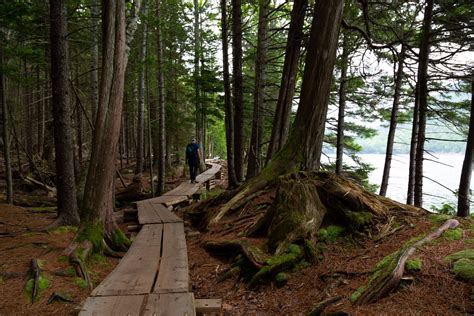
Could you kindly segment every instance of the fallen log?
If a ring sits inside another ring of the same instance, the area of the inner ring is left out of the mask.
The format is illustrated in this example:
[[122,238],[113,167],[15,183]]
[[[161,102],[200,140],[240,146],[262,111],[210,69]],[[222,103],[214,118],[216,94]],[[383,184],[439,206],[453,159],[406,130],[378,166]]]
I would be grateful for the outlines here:
[[373,277],[369,282],[366,288],[359,288],[359,290],[354,293],[351,299],[354,304],[362,304],[373,303],[387,295],[398,285],[403,276],[406,262],[412,254],[413,255],[417,248],[439,237],[445,230],[456,228],[459,224],[458,220],[453,219],[448,220],[437,229],[418,241],[403,248],[393,255],[393,258],[377,271],[374,273]]

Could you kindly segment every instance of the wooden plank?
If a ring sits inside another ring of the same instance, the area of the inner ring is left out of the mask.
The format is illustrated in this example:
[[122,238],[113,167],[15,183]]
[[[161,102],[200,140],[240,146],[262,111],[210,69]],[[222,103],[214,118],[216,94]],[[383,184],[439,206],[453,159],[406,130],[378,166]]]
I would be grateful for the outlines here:
[[204,314],[217,313],[219,316],[222,310],[222,300],[220,299],[195,299],[194,302],[195,309],[198,316]]
[[150,293],[157,273],[160,261],[161,243],[163,228],[162,224],[145,225],[138,234],[130,248],[117,266],[92,293],[91,296],[107,296],[122,295],[143,294]]
[[145,295],[133,295],[129,296],[118,296],[96,297],[88,297],[83,305],[80,309],[79,316],[104,316],[113,315],[122,316],[140,315],[141,308],[145,297]]
[[164,205],[154,203],[156,204],[150,204],[154,209],[156,213],[161,219],[163,223],[177,223],[182,222],[182,219],[177,216],[167,209]]
[[148,300],[143,311],[142,315],[165,316],[195,316],[194,302],[194,298],[192,293],[163,293],[161,294],[151,294],[148,296]]
[[141,201],[143,202],[137,203],[138,213],[138,218],[139,222],[141,225],[148,224],[156,224],[163,223],[162,219],[151,204],[145,201]]
[[163,248],[162,255],[158,277],[154,288],[153,293],[169,293],[188,292],[189,286],[189,276],[187,250],[183,223],[168,223],[164,224],[163,235]]

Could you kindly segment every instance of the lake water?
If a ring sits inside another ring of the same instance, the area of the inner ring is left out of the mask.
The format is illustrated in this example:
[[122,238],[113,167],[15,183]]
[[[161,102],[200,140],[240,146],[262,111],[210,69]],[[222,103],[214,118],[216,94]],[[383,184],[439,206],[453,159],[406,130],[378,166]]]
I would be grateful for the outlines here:
[[[449,203],[457,205],[457,197],[450,191],[456,191],[459,185],[461,170],[464,156],[460,154],[435,154],[434,157],[426,154],[424,163],[423,198],[423,208],[430,209],[432,205],[440,207],[443,203]],[[408,177],[409,155],[394,155],[393,157],[387,193],[387,197],[391,198],[400,202],[405,203],[407,190]],[[363,154],[361,156],[363,161],[372,165],[375,169],[369,176],[369,181],[374,184],[380,185],[382,177],[385,155],[381,154]],[[471,181],[471,190],[474,190],[474,186]],[[471,213],[472,211],[474,205],[471,205]]]

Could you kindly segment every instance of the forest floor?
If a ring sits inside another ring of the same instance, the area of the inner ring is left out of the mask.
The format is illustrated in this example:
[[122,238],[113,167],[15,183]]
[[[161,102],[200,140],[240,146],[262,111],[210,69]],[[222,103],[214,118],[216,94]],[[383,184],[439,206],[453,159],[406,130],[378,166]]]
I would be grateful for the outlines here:
[[[389,236],[377,241],[369,237],[344,235],[320,245],[324,250],[319,260],[314,264],[303,266],[291,273],[288,282],[281,287],[269,282],[250,288],[247,283],[235,277],[218,283],[218,276],[231,266],[231,258],[214,257],[208,254],[202,246],[205,241],[232,237],[224,234],[207,231],[199,232],[186,224],[190,274],[192,290],[196,298],[222,298],[224,315],[307,315],[320,301],[340,295],[344,298],[326,309],[327,313],[362,315],[465,315],[474,313],[473,286],[456,279],[444,257],[457,251],[474,247],[474,223],[471,219],[462,221],[463,231],[460,239],[442,237],[418,249],[414,256],[422,261],[422,271],[404,274],[407,278],[394,292],[376,303],[358,306],[353,306],[348,299],[355,290],[367,282],[371,269],[377,262],[398,249],[408,240],[430,231],[440,224],[429,216],[418,218],[410,218],[411,222]],[[52,222],[55,214],[50,208],[39,207],[42,198],[37,195],[38,206],[23,207],[0,204],[0,315],[48,315],[52,314],[61,315],[74,314],[79,303],[89,295],[90,291],[73,273],[63,252],[74,236],[74,229],[60,229],[47,232],[35,232],[40,228]],[[32,304],[24,290],[32,258],[38,259],[45,276],[49,281],[47,288],[40,292],[38,300]],[[92,257],[88,265],[94,283],[98,284],[119,263],[117,258]],[[54,291],[74,301],[69,303],[54,302],[48,305],[48,300]],[[172,187],[187,179],[177,174],[167,183]],[[126,182],[131,182],[133,172],[123,172]],[[216,184],[218,191],[225,187],[225,178]],[[125,229],[128,224],[121,223],[121,227]]]

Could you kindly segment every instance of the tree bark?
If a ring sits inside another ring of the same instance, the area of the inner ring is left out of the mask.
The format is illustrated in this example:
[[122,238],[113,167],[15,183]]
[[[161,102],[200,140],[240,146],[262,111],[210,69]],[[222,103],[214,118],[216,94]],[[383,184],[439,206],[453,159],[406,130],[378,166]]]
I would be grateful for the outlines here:
[[344,137],[345,121],[344,123],[345,113],[346,100],[347,78],[347,72],[349,60],[349,56],[348,45],[346,35],[344,31],[342,35],[343,39],[343,49],[341,59],[341,73],[339,91],[339,100],[338,123],[337,129],[336,150],[336,164],[335,173],[340,175],[342,171],[343,161]]
[[[113,210],[113,202],[115,162],[120,131],[123,104],[125,72],[128,59],[128,46],[136,28],[136,18],[132,17],[128,25],[126,34],[125,17],[125,1],[117,1],[103,0],[103,47],[99,101],[99,105],[96,117],[96,122],[93,137],[91,157],[84,193],[84,201],[81,216],[81,229],[79,234],[91,234],[91,227],[95,227],[105,234],[108,239],[119,231],[112,214]],[[135,13],[139,11],[141,1],[136,1],[133,8]],[[121,249],[123,244],[115,245]],[[84,236],[91,240],[90,236]]]
[[196,118],[195,131],[195,136],[200,144],[200,149],[202,156],[204,162],[205,156],[206,146],[204,117],[204,106],[201,99],[201,86],[200,82],[201,78],[201,49],[202,51],[201,42],[200,17],[200,1],[194,0],[194,61],[195,105]]
[[465,155],[462,168],[458,196],[458,205],[457,216],[464,217],[469,216],[470,212],[470,200],[471,196],[470,192],[470,188],[472,173],[474,161],[474,78],[471,78],[471,106],[470,121],[467,141]]
[[157,192],[159,196],[164,193],[166,161],[166,140],[165,117],[165,96],[163,66],[164,61],[163,58],[163,46],[161,32],[161,25],[162,15],[160,6],[161,4],[161,0],[157,0],[156,14],[157,20],[156,38],[157,40],[157,60],[158,68],[157,66],[158,84],[158,105],[159,131],[158,135],[159,139],[158,148],[159,159],[158,164],[158,177]]
[[[144,159],[144,118],[145,96],[145,79],[146,67],[147,67],[145,62],[147,46],[147,34],[148,30],[146,18],[143,22],[143,27],[142,40],[140,50],[140,67],[138,87],[138,98],[137,121],[137,134],[136,163],[135,174],[143,173]],[[148,14],[148,10],[146,0],[143,0],[143,10],[142,14],[146,17]]]
[[267,38],[268,34],[268,21],[267,17],[269,9],[270,1],[268,0],[259,0],[259,18],[258,27],[257,50],[255,69],[254,105],[253,114],[251,141],[249,149],[249,154],[247,172],[247,180],[257,175],[261,171],[262,163],[261,147],[263,135],[263,120],[262,116],[265,108],[266,65],[268,46],[268,42]]
[[227,5],[226,0],[221,0],[220,4],[221,6],[221,23],[222,31],[221,35],[222,39],[223,67],[224,100],[225,112],[226,140],[227,161],[228,177],[228,183],[229,187],[236,187],[238,184],[235,171],[234,148],[234,116],[231,98],[231,91],[229,73],[228,48],[228,42]]
[[285,53],[284,67],[281,82],[278,99],[273,122],[272,132],[267,154],[266,161],[268,163],[275,153],[281,149],[287,140],[290,125],[291,109],[296,83],[301,44],[303,36],[303,27],[307,4],[307,0],[295,0],[293,6],[289,31]]
[[232,44],[233,50],[233,95],[234,117],[234,158],[236,178],[238,182],[242,182],[244,179],[244,117],[243,94],[242,56],[242,33],[241,0],[232,0],[232,34],[233,40]]
[[402,44],[401,52],[398,55],[398,67],[395,80],[394,95],[389,128],[387,140],[386,153],[381,185],[379,195],[386,196],[387,191],[390,172],[396,129],[398,121],[398,113],[400,101],[401,91],[404,73],[403,69],[405,56],[406,46]]
[[10,152],[10,147],[9,124],[10,126],[8,108],[6,94],[6,82],[4,72],[5,62],[3,52],[3,50],[0,46],[0,100],[2,108],[2,131],[3,147],[5,170],[6,192],[6,202],[9,204],[13,204],[13,197],[12,174],[12,166]]
[[64,1],[58,0],[50,0],[50,6],[51,26],[50,30],[51,48],[51,69],[53,116],[55,148],[56,156],[56,179],[58,210],[58,222],[62,224],[75,225],[79,224],[74,169],[74,159],[73,132],[71,118],[71,111],[69,91],[68,87],[69,83],[69,68],[67,34],[67,5]]
[[422,207],[423,201],[423,166],[424,148],[426,136],[427,105],[428,89],[427,85],[430,44],[431,26],[433,6],[433,0],[426,0],[426,4],[423,22],[423,33],[420,45],[419,60],[418,72],[417,76],[418,92],[417,97],[419,104],[418,136],[415,163],[416,163],[415,172],[414,201],[414,205],[417,206]]

